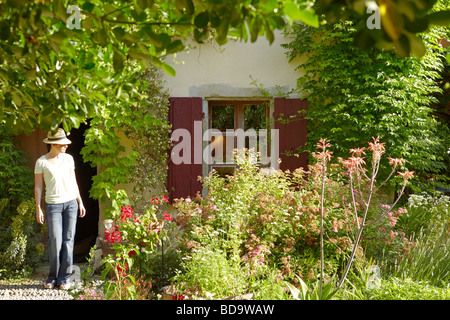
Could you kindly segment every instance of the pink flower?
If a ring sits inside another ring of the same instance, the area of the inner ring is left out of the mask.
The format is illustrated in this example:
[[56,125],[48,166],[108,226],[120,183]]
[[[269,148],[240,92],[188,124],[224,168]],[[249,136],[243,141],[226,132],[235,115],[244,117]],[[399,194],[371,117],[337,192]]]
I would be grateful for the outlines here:
[[202,212],[202,211],[199,207],[197,210],[198,214],[201,214]]
[[402,166],[405,162],[405,159],[389,158],[388,156],[389,162],[389,164],[394,166],[394,168],[398,166]]
[[218,206],[214,205],[210,208],[212,208],[212,210],[217,211],[217,207]]
[[407,213],[407,210],[403,208],[399,208],[396,213],[398,214],[402,214]]
[[364,150],[365,150],[364,146],[363,148],[360,148],[350,149],[350,151],[352,154],[353,157],[356,154],[357,157],[361,157],[362,154],[365,154]]
[[380,138],[379,137],[377,138],[373,138],[373,142],[369,142],[369,150],[377,152],[384,153],[385,148],[384,145],[386,143],[379,143]]
[[407,171],[403,172],[398,172],[400,177],[401,176],[402,176],[405,183],[408,179],[414,178],[413,177],[414,171],[405,172]]
[[191,199],[190,198],[186,198],[185,201],[186,203],[190,203],[191,201]]
[[337,233],[338,231],[338,230],[337,226],[334,226],[333,229],[333,231]]

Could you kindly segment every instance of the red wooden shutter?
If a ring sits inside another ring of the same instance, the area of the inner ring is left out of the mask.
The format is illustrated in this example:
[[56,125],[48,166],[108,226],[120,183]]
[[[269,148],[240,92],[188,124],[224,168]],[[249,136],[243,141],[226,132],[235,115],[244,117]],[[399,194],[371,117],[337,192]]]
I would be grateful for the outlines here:
[[196,132],[194,136],[194,121],[202,121],[202,98],[170,98],[169,115],[169,121],[172,126],[172,131],[183,128],[189,131],[191,138],[191,162],[187,164],[186,163],[174,164],[169,156],[168,176],[167,189],[169,193],[169,197],[171,201],[177,198],[185,198],[189,196],[193,197],[202,190],[201,182],[198,181],[198,176],[202,176],[202,165],[201,161],[202,153],[202,132]]
[[[282,161],[280,165],[280,169],[293,171],[301,166],[307,171],[308,159],[308,154],[305,152],[300,154],[300,157],[286,155],[286,152],[295,153],[297,148],[300,146],[304,146],[307,140],[307,121],[304,117],[299,115],[298,111],[307,109],[307,100],[297,99],[275,98],[274,101],[274,109],[275,129],[279,129],[279,156]],[[291,119],[290,116],[295,116],[292,120],[285,124],[277,120],[281,118],[286,120]]]

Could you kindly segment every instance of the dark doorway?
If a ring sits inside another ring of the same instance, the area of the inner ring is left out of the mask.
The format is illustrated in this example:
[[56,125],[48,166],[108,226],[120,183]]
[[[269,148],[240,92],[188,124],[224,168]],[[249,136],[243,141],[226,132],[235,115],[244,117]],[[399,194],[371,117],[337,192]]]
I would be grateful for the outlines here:
[[98,200],[95,200],[89,197],[89,191],[92,185],[92,179],[97,173],[97,167],[91,167],[90,163],[84,163],[81,153],[81,150],[84,146],[84,132],[89,128],[89,124],[81,124],[78,129],[72,129],[68,138],[73,142],[66,151],[73,156],[75,164],[75,169],[76,177],[80,191],[80,194],[86,209],[86,214],[84,218],[78,218],[77,222],[74,251],[74,262],[85,262],[90,250],[95,244],[98,233],[99,211],[99,205]]

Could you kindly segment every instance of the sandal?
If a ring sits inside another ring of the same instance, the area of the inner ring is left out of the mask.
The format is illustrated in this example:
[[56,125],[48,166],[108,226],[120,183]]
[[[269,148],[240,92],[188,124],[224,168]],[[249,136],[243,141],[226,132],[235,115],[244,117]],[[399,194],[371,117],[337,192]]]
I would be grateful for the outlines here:
[[44,286],[45,289],[53,289],[54,288],[54,284],[52,283],[46,283]]
[[70,287],[71,286],[70,283],[65,283],[67,284],[63,284],[59,285],[59,288],[62,290],[68,290]]

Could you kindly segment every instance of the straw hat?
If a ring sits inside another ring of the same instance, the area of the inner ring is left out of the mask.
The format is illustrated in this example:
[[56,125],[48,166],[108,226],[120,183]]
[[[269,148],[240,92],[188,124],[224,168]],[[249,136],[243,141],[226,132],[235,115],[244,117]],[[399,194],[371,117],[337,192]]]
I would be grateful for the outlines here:
[[[72,142],[68,139],[67,139],[65,131],[61,128],[60,127],[56,133],[57,134],[52,135],[50,131],[49,133],[48,131],[47,138],[43,140],[44,143],[49,144],[57,144],[62,145],[71,144]],[[66,134],[69,135],[70,133]]]

